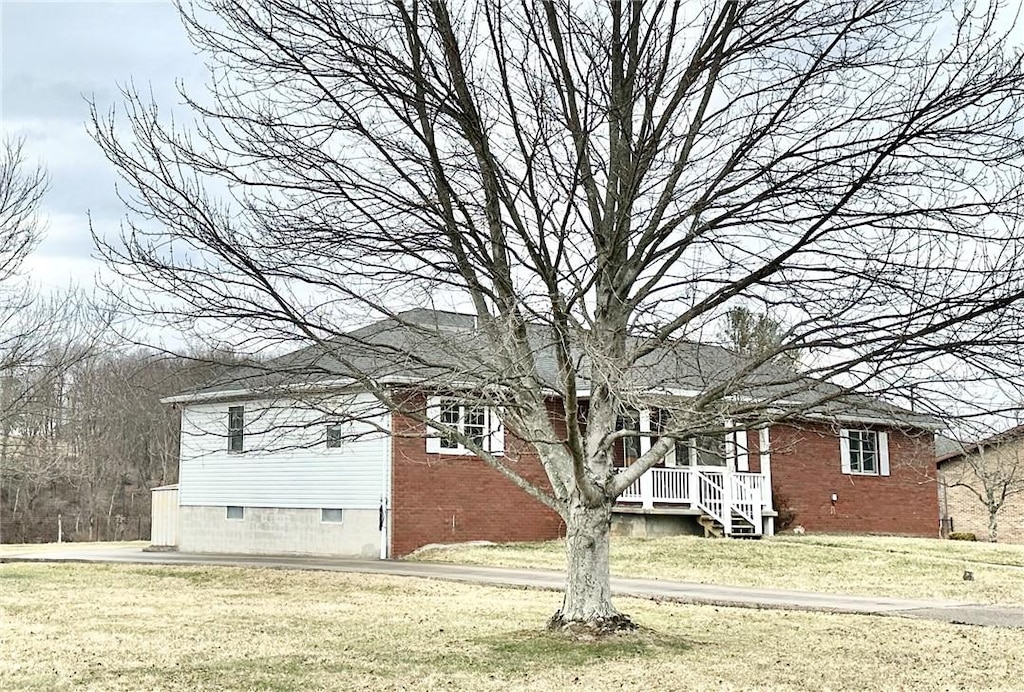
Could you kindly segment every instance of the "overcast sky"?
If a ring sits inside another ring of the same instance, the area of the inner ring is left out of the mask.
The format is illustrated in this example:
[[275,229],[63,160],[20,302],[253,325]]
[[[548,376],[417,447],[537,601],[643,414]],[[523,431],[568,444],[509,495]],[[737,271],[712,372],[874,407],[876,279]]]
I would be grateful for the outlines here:
[[151,89],[162,111],[177,105],[176,79],[197,88],[203,81],[203,70],[170,1],[148,0],[97,2],[86,0],[68,2],[0,0],[0,118],[4,137],[24,137],[27,155],[45,167],[52,181],[42,209],[48,235],[28,262],[27,271],[46,288],[61,288],[73,282],[88,288],[102,265],[95,260],[88,225],[88,211],[100,233],[116,234],[124,211],[114,192],[115,174],[87,133],[88,99],[94,98],[103,111],[119,103],[118,87],[133,81],[141,92]]
[[100,234],[115,235],[124,212],[114,192],[115,174],[86,132],[87,98],[94,98],[104,111],[119,103],[118,87],[133,81],[140,91],[151,89],[164,114],[178,102],[175,80],[182,80],[192,89],[201,87],[205,75],[170,0],[55,1],[49,0],[0,0],[0,129],[4,136],[24,136],[28,153],[46,167],[53,181],[42,211],[48,226],[47,236],[26,267],[37,280],[48,287],[66,286],[70,280],[88,286],[101,265],[95,260],[86,215],[90,211]]

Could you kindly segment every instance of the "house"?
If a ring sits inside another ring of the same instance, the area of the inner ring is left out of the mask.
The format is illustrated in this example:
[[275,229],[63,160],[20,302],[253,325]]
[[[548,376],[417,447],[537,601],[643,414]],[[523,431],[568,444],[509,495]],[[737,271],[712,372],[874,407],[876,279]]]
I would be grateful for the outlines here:
[[[552,539],[565,532],[560,517],[454,441],[428,432],[420,414],[455,427],[542,488],[548,484],[533,447],[506,430],[495,411],[461,396],[451,369],[438,368],[442,357],[457,358],[462,382],[472,382],[472,364],[489,355],[474,349],[475,320],[469,316],[416,309],[354,331],[334,343],[329,357],[320,349],[299,350],[260,367],[241,367],[212,385],[163,400],[181,407],[182,433],[178,487],[160,490],[176,494],[176,516],[160,519],[179,549],[190,552],[299,553],[388,558],[404,555],[426,544],[474,540],[513,541]],[[794,390],[791,399],[807,398],[801,414],[784,422],[746,426],[742,420],[675,445],[658,465],[644,474],[618,499],[613,529],[620,534],[641,535],[700,530],[725,535],[772,535],[780,519],[817,531],[873,532],[936,535],[938,511],[934,480],[934,420],[817,382],[818,391]],[[680,342],[639,368],[652,378],[639,386],[683,398],[736,370],[738,356],[720,347]],[[623,429],[638,429],[640,437],[623,437],[616,446],[615,464],[624,467],[657,440],[661,413],[656,409],[638,409],[623,415]],[[535,354],[542,376],[555,367],[538,332]],[[458,355],[436,353],[435,333],[453,337],[460,348]],[[561,403],[553,394],[548,406],[557,426]],[[586,419],[588,391],[580,391],[579,417]],[[395,401],[393,414],[378,403],[382,393]]]
[[974,533],[979,540],[994,539],[1009,542],[1024,542],[1024,424],[968,445],[958,443],[937,445],[937,462],[940,498],[939,503],[942,529],[945,534],[953,532]]

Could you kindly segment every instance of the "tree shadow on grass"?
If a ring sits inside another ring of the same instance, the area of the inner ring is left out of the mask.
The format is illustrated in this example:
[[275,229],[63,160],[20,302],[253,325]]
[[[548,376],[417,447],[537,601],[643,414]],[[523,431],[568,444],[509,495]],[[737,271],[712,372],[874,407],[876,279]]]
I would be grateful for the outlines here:
[[525,630],[481,638],[476,641],[487,648],[493,657],[490,663],[514,669],[527,665],[578,667],[596,662],[630,659],[641,656],[647,657],[685,653],[704,644],[699,642],[641,627],[635,632],[590,639],[582,639],[569,633],[534,630]]

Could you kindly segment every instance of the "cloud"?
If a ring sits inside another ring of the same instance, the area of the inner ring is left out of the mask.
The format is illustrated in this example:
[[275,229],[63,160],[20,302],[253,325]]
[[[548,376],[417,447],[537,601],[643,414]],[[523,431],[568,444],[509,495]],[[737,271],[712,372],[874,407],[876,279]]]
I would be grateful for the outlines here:
[[93,250],[88,230],[88,213],[106,228],[116,228],[125,211],[115,192],[116,173],[87,133],[88,98],[94,99],[101,111],[115,106],[120,98],[119,87],[132,82],[143,92],[151,92],[163,111],[169,111],[179,100],[175,82],[179,79],[194,87],[203,81],[203,65],[194,54],[171,2],[21,2],[6,0],[0,3],[0,108],[4,135],[24,138],[26,155],[44,165],[52,181],[40,212],[49,232],[25,267],[44,284],[57,287],[73,282],[90,286],[100,264],[91,257]]

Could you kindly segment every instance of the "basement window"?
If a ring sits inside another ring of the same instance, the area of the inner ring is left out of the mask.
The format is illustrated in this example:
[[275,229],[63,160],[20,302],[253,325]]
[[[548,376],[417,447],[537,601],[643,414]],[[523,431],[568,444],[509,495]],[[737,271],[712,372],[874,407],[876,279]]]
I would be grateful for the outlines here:
[[322,523],[342,523],[343,519],[343,510],[339,508],[321,508],[321,519]]
[[226,511],[226,519],[231,520],[244,520],[244,507],[240,506],[227,506]]

